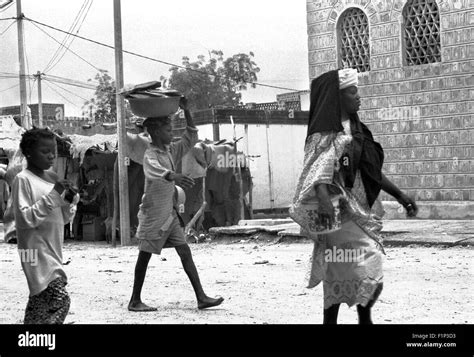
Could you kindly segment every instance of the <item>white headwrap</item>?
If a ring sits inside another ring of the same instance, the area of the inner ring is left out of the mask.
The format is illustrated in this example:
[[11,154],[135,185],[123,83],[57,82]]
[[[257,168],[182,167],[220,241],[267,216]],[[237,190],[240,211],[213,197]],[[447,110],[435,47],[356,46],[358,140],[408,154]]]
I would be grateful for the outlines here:
[[347,69],[343,69],[338,71],[339,77],[339,88],[340,90],[353,86],[358,86],[358,73],[356,69],[348,68]]

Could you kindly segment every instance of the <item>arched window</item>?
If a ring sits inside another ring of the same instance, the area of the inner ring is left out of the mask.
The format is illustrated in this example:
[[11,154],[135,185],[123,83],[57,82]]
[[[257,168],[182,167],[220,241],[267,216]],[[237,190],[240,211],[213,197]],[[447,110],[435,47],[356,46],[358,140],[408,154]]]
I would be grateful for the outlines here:
[[369,35],[369,28],[368,19],[364,12],[357,8],[348,8],[341,16],[338,27],[339,27],[339,66],[346,68],[356,68],[360,72],[370,71],[370,58]]
[[439,10],[435,0],[409,0],[403,9],[404,27],[404,39],[405,65],[417,65],[437,62],[441,62],[440,20]]

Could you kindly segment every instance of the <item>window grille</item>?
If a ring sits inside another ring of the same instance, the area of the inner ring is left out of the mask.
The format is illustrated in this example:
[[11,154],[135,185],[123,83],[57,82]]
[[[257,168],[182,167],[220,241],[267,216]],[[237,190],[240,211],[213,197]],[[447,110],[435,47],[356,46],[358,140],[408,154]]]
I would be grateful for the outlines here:
[[346,68],[356,68],[360,72],[370,71],[369,27],[368,19],[364,12],[357,8],[350,8],[342,14],[339,27],[340,45],[340,66]]
[[438,7],[435,0],[409,0],[403,11],[404,24],[405,62],[408,65],[419,65],[437,62],[441,62],[440,25],[440,17]]
[[271,102],[269,103],[257,103],[255,107],[255,109],[260,110],[278,110],[278,102]]

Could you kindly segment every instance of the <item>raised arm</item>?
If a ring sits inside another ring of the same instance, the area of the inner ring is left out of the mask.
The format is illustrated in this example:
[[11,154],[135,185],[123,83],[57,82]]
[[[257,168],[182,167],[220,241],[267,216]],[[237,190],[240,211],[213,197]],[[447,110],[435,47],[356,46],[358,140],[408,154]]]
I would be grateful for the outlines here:
[[187,98],[183,97],[181,97],[180,104],[181,109],[184,111],[185,115],[186,122],[188,127],[195,128],[196,128],[191,114],[189,110],[188,102]]
[[180,162],[182,158],[198,141],[198,129],[196,128],[189,110],[187,99],[184,97],[182,97],[180,103],[180,107],[184,110],[187,126],[185,131],[180,140],[176,142],[171,143],[171,152],[174,161],[176,165]]

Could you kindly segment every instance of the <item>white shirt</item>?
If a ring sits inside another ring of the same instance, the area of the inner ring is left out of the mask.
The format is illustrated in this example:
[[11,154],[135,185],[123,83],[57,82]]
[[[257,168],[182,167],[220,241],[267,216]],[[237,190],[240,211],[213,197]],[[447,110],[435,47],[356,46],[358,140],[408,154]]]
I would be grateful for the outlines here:
[[31,296],[38,294],[46,288],[50,282],[60,277],[67,279],[63,267],[62,248],[64,236],[64,225],[73,218],[75,211],[75,204],[68,204],[54,188],[54,184],[44,180],[26,169],[18,174],[13,182],[10,208],[14,214],[17,233],[18,246],[22,267],[27,280]]

